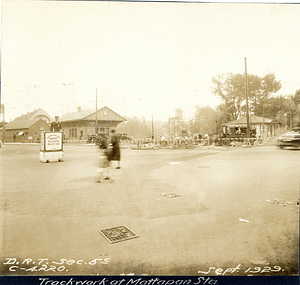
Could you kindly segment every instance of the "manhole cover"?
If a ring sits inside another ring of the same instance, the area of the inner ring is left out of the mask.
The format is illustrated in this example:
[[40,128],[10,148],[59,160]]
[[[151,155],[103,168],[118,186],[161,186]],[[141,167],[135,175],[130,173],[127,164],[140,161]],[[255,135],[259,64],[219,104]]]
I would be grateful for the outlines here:
[[162,193],[162,195],[168,198],[180,197],[182,195],[176,192],[169,192],[167,193]]
[[115,227],[99,230],[102,235],[111,243],[114,243],[130,239],[138,237],[138,235],[136,234],[127,227],[125,226],[117,226],[119,227]]

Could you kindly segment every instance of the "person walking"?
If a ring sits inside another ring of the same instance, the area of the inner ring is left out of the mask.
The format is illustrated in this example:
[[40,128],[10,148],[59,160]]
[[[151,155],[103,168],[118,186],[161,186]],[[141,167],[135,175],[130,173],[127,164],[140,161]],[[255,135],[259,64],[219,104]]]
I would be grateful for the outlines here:
[[[97,160],[97,178],[96,183],[100,183],[102,180],[102,179],[106,180],[110,180],[110,182],[113,182],[114,180],[110,172],[110,165],[108,151],[108,143],[106,138],[103,138],[97,145],[98,150],[99,148],[99,154]],[[106,171],[106,176],[105,174]]]
[[112,146],[112,148],[110,156],[110,161],[117,161],[118,164],[117,165],[116,169],[121,169],[120,162],[121,157],[120,154],[120,144],[119,139],[114,129],[110,131],[112,132],[111,133],[110,142]]

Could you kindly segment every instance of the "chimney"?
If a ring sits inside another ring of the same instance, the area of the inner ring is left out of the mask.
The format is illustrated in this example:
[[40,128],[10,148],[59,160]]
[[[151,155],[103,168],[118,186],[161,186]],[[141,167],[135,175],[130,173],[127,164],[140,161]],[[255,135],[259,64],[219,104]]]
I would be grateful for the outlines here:
[[78,112],[81,112],[81,107],[78,107]]

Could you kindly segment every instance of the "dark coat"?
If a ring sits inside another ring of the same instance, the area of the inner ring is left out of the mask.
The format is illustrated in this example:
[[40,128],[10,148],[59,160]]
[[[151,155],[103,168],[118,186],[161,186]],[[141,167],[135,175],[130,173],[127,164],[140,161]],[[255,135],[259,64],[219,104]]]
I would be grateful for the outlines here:
[[119,139],[116,135],[112,135],[111,138],[111,142],[112,148],[110,156],[110,160],[120,161],[120,150]]
[[50,128],[51,131],[60,131],[62,127],[60,123],[58,122],[52,122]]

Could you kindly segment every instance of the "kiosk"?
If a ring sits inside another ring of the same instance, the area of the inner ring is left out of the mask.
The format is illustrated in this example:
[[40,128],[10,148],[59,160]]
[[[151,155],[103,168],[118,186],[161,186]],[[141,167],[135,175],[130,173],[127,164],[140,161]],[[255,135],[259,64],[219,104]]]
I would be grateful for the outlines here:
[[41,136],[40,153],[40,161],[43,162],[49,163],[50,162],[62,162],[64,154],[63,149],[63,133],[61,132],[42,132]]

